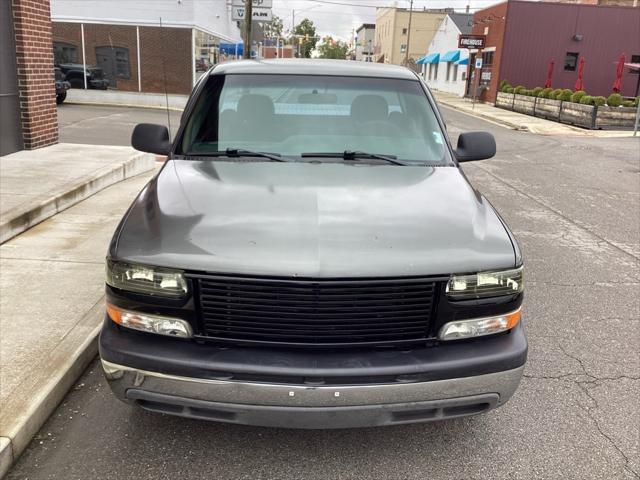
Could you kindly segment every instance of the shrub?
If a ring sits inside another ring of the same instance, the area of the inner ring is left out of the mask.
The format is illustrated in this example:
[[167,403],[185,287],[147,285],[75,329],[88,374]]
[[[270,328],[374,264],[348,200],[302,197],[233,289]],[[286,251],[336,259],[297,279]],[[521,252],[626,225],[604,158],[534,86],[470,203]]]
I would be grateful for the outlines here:
[[544,89],[543,87],[535,87],[532,91],[532,96],[538,97],[539,95]]
[[607,105],[612,107],[616,107],[622,105],[623,100],[622,96],[618,93],[612,93],[606,100]]
[[540,97],[545,98],[550,98],[549,95],[553,90],[552,88],[544,88],[540,94],[539,95]]
[[557,99],[557,97],[562,91],[562,89],[554,89],[549,93],[549,97],[547,98],[553,99]]
[[580,100],[582,97],[586,95],[586,92],[582,90],[577,90],[579,91],[574,92],[571,97],[571,102],[577,103],[581,103]]
[[522,93],[526,88],[524,86],[520,85],[514,88],[514,93],[518,94],[522,94]]
[[571,101],[571,98],[573,93],[572,91],[568,89],[563,89],[565,90],[561,90],[561,91],[556,97],[557,100],[566,101]]
[[634,102],[634,106],[638,107],[640,104],[640,96],[636,96]]
[[633,107],[634,105],[634,100],[624,100],[622,105],[625,107]]
[[509,86],[505,88],[505,93],[508,93],[513,94],[514,92],[514,88],[515,87]]
[[505,79],[504,79],[500,82],[499,86],[499,90],[503,92],[505,92],[505,88],[511,86],[509,82]]
[[581,104],[590,105],[594,105],[594,97],[593,97],[589,95],[584,95],[580,98],[579,103]]
[[604,106],[606,102],[606,98],[602,96],[594,96],[593,99],[594,105],[600,106]]

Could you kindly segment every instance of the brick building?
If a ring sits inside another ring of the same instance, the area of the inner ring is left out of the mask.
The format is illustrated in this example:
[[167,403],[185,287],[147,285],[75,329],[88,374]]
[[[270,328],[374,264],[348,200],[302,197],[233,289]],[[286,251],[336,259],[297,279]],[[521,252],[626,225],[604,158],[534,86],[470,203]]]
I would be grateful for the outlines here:
[[160,93],[165,91],[165,85],[168,93],[188,94],[198,76],[210,66],[226,58],[219,49],[220,42],[240,42],[240,32],[236,23],[230,20],[230,7],[224,2],[204,2],[196,0],[182,0],[178,2],[159,2],[152,0],[139,0],[135,2],[124,0],[52,0],[53,42],[56,64],[82,64],[100,67],[112,88],[121,90]]
[[58,139],[57,115],[55,99],[53,56],[50,46],[51,40],[50,6],[48,0],[9,0],[0,2],[0,155],[4,155],[23,149],[33,149],[56,143]]
[[[487,36],[486,46],[481,53],[470,49],[470,67],[466,95],[472,94],[475,78],[474,63],[476,56],[481,55],[483,60],[479,81],[482,100],[494,102],[500,80],[507,79],[513,86],[521,84],[529,88],[544,85],[550,61],[554,61],[552,87],[573,89],[577,76],[577,67],[581,58],[585,59],[584,78],[584,88],[590,95],[610,95],[615,77],[616,64],[623,53],[628,63],[640,63],[640,7],[624,6],[539,2],[511,0],[479,11],[474,14],[472,33]],[[638,69],[625,68],[622,83],[621,94],[625,96],[637,96],[640,77]]]

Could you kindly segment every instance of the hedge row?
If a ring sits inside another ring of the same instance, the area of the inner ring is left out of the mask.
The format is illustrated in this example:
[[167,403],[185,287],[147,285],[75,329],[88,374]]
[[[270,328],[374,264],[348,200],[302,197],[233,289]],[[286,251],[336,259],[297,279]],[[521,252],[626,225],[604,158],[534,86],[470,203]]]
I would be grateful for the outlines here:
[[499,87],[500,91],[506,93],[513,93],[523,95],[564,101],[589,105],[596,105],[600,106],[605,105],[616,107],[614,106],[637,107],[640,103],[640,97],[637,97],[633,100],[624,100],[622,96],[618,93],[613,93],[607,98],[600,96],[593,96],[587,95],[585,91],[580,90],[574,92],[569,89],[557,89],[538,87],[532,89],[528,89],[524,86],[520,85],[514,87],[506,80],[502,80]]

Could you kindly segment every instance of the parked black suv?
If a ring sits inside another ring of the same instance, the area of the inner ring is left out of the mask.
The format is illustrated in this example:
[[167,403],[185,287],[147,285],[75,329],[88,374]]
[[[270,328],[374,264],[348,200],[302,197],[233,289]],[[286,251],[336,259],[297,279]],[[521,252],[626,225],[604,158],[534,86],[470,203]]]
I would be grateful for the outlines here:
[[104,77],[104,73],[102,69],[98,67],[88,66],[84,69],[82,64],[67,63],[57,65],[65,76],[65,80],[69,82],[72,88],[84,88],[84,82],[83,75],[86,75],[87,88],[92,89],[107,89],[109,85],[109,80]]
[[172,142],[164,126],[139,124],[131,140],[136,149],[169,156],[165,165],[136,198],[115,232],[107,257],[107,312],[99,343],[103,368],[116,397],[148,410],[215,421],[298,428],[353,427],[421,422],[481,413],[506,403],[519,384],[528,351],[522,324],[523,258],[513,235],[486,199],[469,184],[458,163],[489,158],[496,152],[492,135],[481,132],[461,133],[454,151],[431,92],[415,73],[401,67],[358,62],[306,60],[239,61],[217,66],[199,80],[183,114],[178,134]]

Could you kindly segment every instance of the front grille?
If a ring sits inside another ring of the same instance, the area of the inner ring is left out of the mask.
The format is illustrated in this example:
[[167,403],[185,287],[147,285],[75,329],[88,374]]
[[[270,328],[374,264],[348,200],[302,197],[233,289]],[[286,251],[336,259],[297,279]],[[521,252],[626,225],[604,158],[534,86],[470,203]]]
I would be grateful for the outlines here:
[[428,278],[413,278],[334,280],[317,279],[305,280],[224,277],[212,276],[198,279],[199,305],[203,335],[218,340],[269,344],[310,345],[395,344],[427,340],[434,301],[435,282]]

